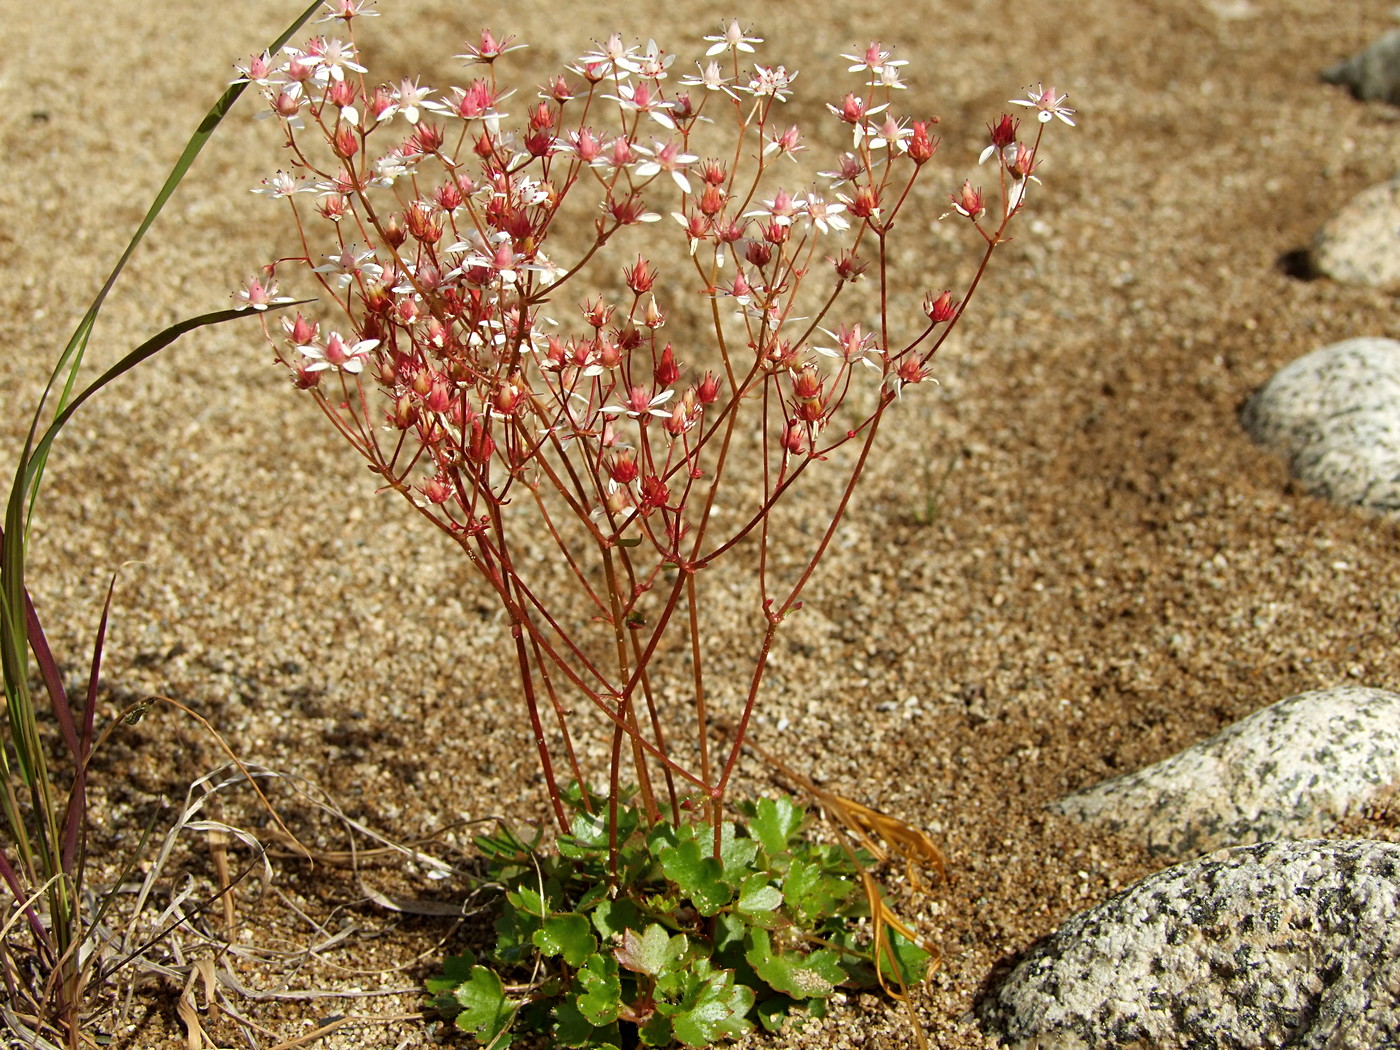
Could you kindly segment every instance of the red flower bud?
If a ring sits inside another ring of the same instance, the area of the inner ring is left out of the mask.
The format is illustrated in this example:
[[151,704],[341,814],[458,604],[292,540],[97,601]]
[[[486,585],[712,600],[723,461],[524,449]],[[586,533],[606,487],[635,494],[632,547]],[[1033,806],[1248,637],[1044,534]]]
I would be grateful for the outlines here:
[[669,387],[677,381],[680,374],[680,370],[675,360],[672,344],[667,343],[655,367],[654,378],[657,385],[663,388]]
[[945,290],[935,298],[931,292],[926,295],[924,302],[924,312],[935,324],[948,322],[955,317],[959,303],[954,300],[950,291]]

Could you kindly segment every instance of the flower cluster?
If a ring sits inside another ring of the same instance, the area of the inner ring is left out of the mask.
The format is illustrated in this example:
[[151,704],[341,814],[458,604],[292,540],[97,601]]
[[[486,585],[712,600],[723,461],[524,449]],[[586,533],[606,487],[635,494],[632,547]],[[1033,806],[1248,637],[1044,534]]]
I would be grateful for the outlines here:
[[[326,3],[346,38],[322,36],[242,66],[285,133],[291,163],[256,191],[291,204],[303,252],[285,261],[316,278],[334,318],[297,316],[271,335],[279,358],[383,480],[460,543],[520,629],[522,681],[546,777],[559,808],[534,685],[568,680],[631,746],[646,800],[649,762],[718,800],[734,761],[711,770],[702,739],[698,769],[672,755],[652,701],[652,659],[669,624],[694,633],[695,577],[751,533],[767,548],[771,508],[809,467],[851,440],[863,449],[822,539],[796,580],[779,588],[760,553],[759,599],[769,636],[797,599],[846,506],[883,414],[905,387],[927,379],[929,361],[955,324],[1034,178],[1045,120],[1072,121],[1053,88],[1017,101],[1040,116],[1028,143],[1008,115],[988,127],[1001,190],[990,198],[966,181],[950,195],[953,211],[977,230],[981,264],[963,293],[929,290],[920,317],[892,319],[886,281],[890,232],[938,150],[937,119],[914,119],[894,109],[904,64],[878,43],[845,57],[860,83],[827,106],[846,146],[810,185],[787,184],[809,143],[782,114],[798,72],[749,60],[762,40],[735,21],[703,39],[703,53],[688,67],[656,44],[607,39],[528,95],[504,88],[498,66],[519,44],[485,30],[463,50],[464,82],[441,91],[409,76],[384,84],[369,78],[353,36],[361,2]],[[618,641],[611,665],[572,635],[519,563],[518,550],[543,539],[556,545],[582,602]],[[708,333],[667,324],[684,281],[708,299]],[[273,265],[238,295],[256,309],[277,296]],[[720,491],[754,494],[746,510],[715,523]],[[733,483],[738,444],[757,441],[760,464]],[[842,313],[847,293],[869,270],[875,287]],[[564,752],[575,761],[566,717],[550,686]],[[704,701],[698,665],[693,686],[704,736]],[[644,729],[635,709],[645,696],[651,726]],[[569,306],[566,287],[592,281]],[[738,721],[747,724],[760,672]],[[618,257],[611,253],[625,235],[636,241]]]

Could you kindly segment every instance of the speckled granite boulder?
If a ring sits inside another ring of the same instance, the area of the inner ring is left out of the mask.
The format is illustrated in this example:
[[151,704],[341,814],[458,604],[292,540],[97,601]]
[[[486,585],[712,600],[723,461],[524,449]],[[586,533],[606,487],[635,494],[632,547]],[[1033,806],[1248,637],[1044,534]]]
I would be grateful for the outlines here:
[[1328,83],[1346,85],[1359,100],[1381,100],[1400,105],[1400,28],[1384,34],[1369,46],[1350,58],[1327,69],[1322,74],[1322,79]]
[[1317,233],[1311,253],[1311,263],[1317,273],[1340,283],[1400,291],[1400,177],[1362,191],[1348,203]]
[[1227,846],[1284,838],[1310,838],[1325,834],[1341,819],[1371,805],[1400,787],[1400,694],[1354,685],[1296,695],[1259,710],[1210,738],[1151,766],[1100,783],[1050,804],[1054,810],[1143,841],[1155,855],[1183,858]]
[[1167,1050],[1268,1047],[1295,1050],[1369,1050],[1400,1045],[1400,947],[1395,934],[1400,915],[1400,845],[1365,841],[1273,842],[1223,850],[1152,875],[1099,906],[1077,915],[1033,949],[976,1010],[985,1029],[1016,1050]]
[[1241,415],[1242,424],[1256,441],[1286,456],[1292,473],[1312,492],[1342,504],[1362,505],[1379,511],[1400,511],[1400,341],[1363,336],[1333,344],[1299,358],[1278,371],[1248,402]]

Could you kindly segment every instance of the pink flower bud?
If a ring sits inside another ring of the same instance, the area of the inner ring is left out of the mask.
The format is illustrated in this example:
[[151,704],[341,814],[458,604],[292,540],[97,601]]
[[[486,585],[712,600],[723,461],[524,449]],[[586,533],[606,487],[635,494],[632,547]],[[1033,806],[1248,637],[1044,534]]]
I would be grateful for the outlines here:
[[900,362],[897,375],[903,384],[912,384],[920,382],[927,378],[927,373],[921,365],[917,357],[911,355]]
[[285,91],[281,91],[271,106],[279,116],[289,119],[297,114],[303,102],[303,96]]
[[434,198],[435,203],[445,212],[451,212],[461,206],[464,200],[460,187],[455,180],[446,183],[435,191]]
[[291,342],[297,345],[306,345],[315,341],[319,326],[307,320],[299,311],[294,320],[290,322],[284,321],[284,326],[288,331]]
[[495,443],[489,432],[480,419],[473,421],[467,447],[464,452],[469,460],[481,466],[488,464],[495,447]]
[[591,129],[585,127],[569,136],[574,149],[581,160],[586,164],[591,163],[600,157],[602,152],[602,144]]
[[355,85],[349,80],[333,80],[327,90],[325,95],[326,101],[337,108],[343,109],[351,106],[356,102],[357,92]]
[[355,155],[359,148],[359,142],[354,128],[348,125],[344,125],[334,135],[333,147],[337,155],[347,160]]
[[501,415],[509,416],[516,410],[522,398],[522,390],[512,382],[507,382],[498,387],[492,399],[492,406]]
[[854,281],[861,276],[868,267],[868,263],[860,259],[853,251],[847,250],[835,261],[834,266],[838,279],[844,282]]
[[796,399],[801,400],[810,399],[821,395],[822,377],[815,367],[809,364],[804,366],[793,379],[793,394]]
[[418,416],[418,409],[412,397],[408,392],[404,392],[395,399],[394,406],[389,418],[390,425],[401,430],[407,430],[414,424]]
[[1015,142],[1019,121],[1004,113],[996,126],[987,125],[990,137],[991,144],[999,150]]
[[700,213],[708,218],[712,218],[722,210],[726,199],[725,191],[721,187],[706,183],[699,197],[698,206]]
[[635,459],[635,452],[630,449],[624,449],[605,459],[605,467],[611,479],[621,485],[628,484],[637,478],[639,472]]
[[848,124],[858,124],[863,120],[867,108],[863,100],[851,93],[847,93],[840,107],[834,107],[839,118]]
[[931,159],[937,147],[939,141],[937,137],[931,137],[928,130],[931,125],[937,123],[937,117],[930,121],[914,121],[912,125],[913,133],[909,140],[907,148],[908,154],[915,164],[921,166]]
[[611,152],[611,161],[614,167],[624,167],[634,159],[634,155],[631,145],[625,137],[619,136],[613,140],[610,146]]
[[698,170],[703,183],[710,186],[721,187],[727,182],[728,176],[727,170],[721,162],[715,159],[706,159]]
[[848,208],[851,214],[863,219],[870,219],[878,216],[880,208],[878,191],[870,185],[863,185],[856,188],[854,195],[848,204]]
[[806,428],[798,424],[797,420],[790,420],[784,427],[781,437],[781,446],[786,453],[794,455],[803,454],[806,448],[805,433]]
[[643,479],[641,487],[643,509],[654,509],[664,507],[669,499],[669,489],[657,475],[649,475]]
[[696,390],[698,400],[703,405],[709,405],[718,400],[719,392],[719,380],[712,372],[706,372]]
[[547,81],[542,91],[555,101],[562,103],[568,101],[574,97],[574,92],[562,75],[556,75]]
[[408,231],[417,241],[426,244],[436,244],[443,234],[442,222],[424,202],[416,201],[409,207],[405,220]]
[[382,237],[389,247],[397,249],[404,243],[407,235],[401,218],[396,214],[391,214],[389,218],[384,224]]
[[445,474],[438,474],[423,484],[423,492],[429,502],[435,505],[439,505],[447,501],[453,495],[454,489],[451,481]]
[[393,96],[387,87],[381,86],[375,90],[373,95],[368,101],[367,110],[376,122],[394,105]]
[[654,374],[654,380],[659,387],[666,388],[676,383],[680,375],[680,369],[676,363],[672,345],[668,342],[664,348],[662,354],[655,367]]
[[453,392],[451,386],[445,379],[440,377],[434,379],[428,392],[424,399],[424,405],[430,411],[436,413],[445,413],[451,407]]
[[951,199],[956,210],[962,214],[974,219],[980,216],[985,210],[984,200],[980,189],[974,189],[969,181],[965,180],[958,194],[952,195]]
[[924,312],[935,324],[944,323],[951,320],[956,314],[959,303],[953,299],[951,291],[945,290],[935,298],[931,292],[924,299]]
[[585,320],[592,328],[599,329],[605,326],[612,315],[614,307],[607,304],[600,297],[583,303],[582,311]]
[[631,267],[624,267],[624,278],[628,287],[634,294],[639,296],[651,290],[656,276],[656,271],[645,258],[638,254],[636,263]]

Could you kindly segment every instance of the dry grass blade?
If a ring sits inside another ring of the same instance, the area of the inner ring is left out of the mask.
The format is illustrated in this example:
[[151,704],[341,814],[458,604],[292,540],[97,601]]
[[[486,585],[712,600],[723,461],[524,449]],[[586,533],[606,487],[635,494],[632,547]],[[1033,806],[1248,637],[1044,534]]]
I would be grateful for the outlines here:
[[949,879],[945,858],[924,830],[896,817],[885,814],[823,788],[747,738],[745,744],[755,755],[800,787],[823,811],[843,825],[854,838],[881,863],[889,859],[891,849],[904,861],[911,886],[920,893],[926,889],[920,870],[921,865],[933,868],[946,885]]
[[[801,788],[830,817],[879,862],[889,861],[892,851],[904,862],[906,876],[914,892],[924,892],[927,887],[921,872],[922,865],[934,869],[946,886],[949,880],[945,858],[926,832],[905,821],[818,787],[814,782],[747,738],[745,744],[755,755]],[[891,930],[930,954],[930,959],[923,980],[927,981],[943,960],[940,949],[928,939],[919,935],[889,908],[879,886],[849,844],[844,844],[859,872],[870,913],[872,928],[872,951],[877,979],[883,991],[903,1004],[920,1050],[929,1044],[904,984],[898,992],[888,986],[882,959],[892,974],[901,974],[901,967],[889,938]]]

